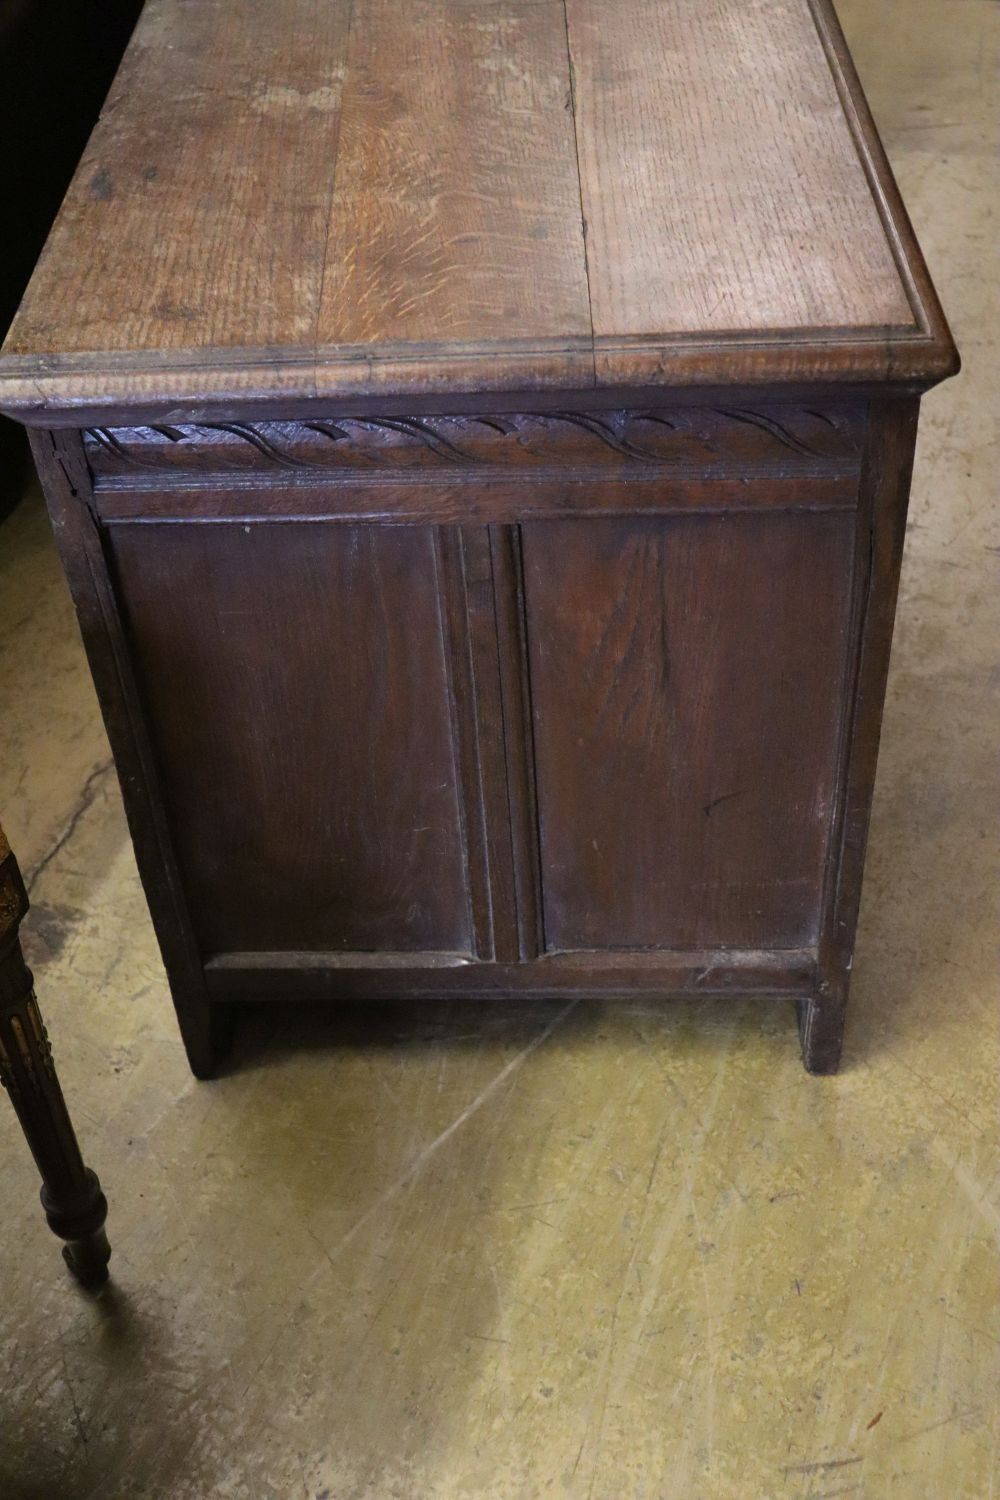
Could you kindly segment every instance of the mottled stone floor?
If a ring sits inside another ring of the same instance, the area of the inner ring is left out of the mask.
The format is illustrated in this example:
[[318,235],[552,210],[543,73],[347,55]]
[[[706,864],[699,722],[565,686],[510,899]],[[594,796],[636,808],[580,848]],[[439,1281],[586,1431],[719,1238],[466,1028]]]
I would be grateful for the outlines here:
[[965,373],[925,401],[844,1072],[833,1081],[805,1077],[789,1010],[759,1005],[490,1006],[344,1016],[336,1028],[259,1022],[241,1037],[232,1071],[213,1085],[193,1082],[180,1048],[93,695],[42,508],[31,492],[0,531],[0,810],[31,882],[30,957],[81,1138],[110,1195],[114,1282],[96,1302],[74,1289],[37,1209],[35,1176],[9,1110],[1,1114],[0,1495],[5,1500],[141,1497],[354,1500],[567,1496],[577,1500],[890,1500],[987,1500],[996,1485],[1000,1363],[997,984],[997,704],[1000,615],[997,505],[996,88],[1000,10],[991,0],[850,0],[841,8],[872,103],[965,357]]

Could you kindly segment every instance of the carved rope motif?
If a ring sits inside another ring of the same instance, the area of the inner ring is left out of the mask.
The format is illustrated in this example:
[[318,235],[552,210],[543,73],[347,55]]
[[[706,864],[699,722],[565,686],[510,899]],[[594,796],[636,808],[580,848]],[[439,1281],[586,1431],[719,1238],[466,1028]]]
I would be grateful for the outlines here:
[[730,406],[583,413],[566,411],[490,416],[363,417],[293,422],[218,422],[173,426],[161,424],[127,428],[95,427],[85,434],[92,464],[98,471],[113,473],[123,465],[157,469],[189,466],[341,470],[481,466],[523,469],[551,465],[672,466],[710,468],[742,463],[843,464],[856,461],[859,451],[857,410],[844,407],[833,412],[786,406],[761,409]]

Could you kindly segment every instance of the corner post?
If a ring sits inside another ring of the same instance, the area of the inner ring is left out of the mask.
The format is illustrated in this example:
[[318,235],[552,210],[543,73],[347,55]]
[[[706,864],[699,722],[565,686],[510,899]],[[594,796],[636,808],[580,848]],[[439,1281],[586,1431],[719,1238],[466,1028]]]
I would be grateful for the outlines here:
[[112,751],[139,870],[167,974],[180,1029],[192,1072],[199,1078],[211,1078],[229,1041],[231,1018],[208,1000],[201,960],[174,855],[154,755],[145,724],[133,663],[105,550],[105,538],[94,507],[93,482],[85,454],[82,432],[72,429],[31,428],[28,435],[74,605]]
[[839,1067],[852,965],[904,540],[919,409],[919,396],[908,394],[871,401],[861,476],[856,549],[853,678],[841,752],[841,790],[827,871],[814,994],[799,1003],[799,1027],[803,1061],[810,1073],[833,1074]]

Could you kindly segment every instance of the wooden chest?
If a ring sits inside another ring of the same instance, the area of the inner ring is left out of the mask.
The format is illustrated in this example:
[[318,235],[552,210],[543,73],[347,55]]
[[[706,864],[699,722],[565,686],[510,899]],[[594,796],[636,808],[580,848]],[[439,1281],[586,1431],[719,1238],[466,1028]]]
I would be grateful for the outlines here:
[[220,0],[150,0],[0,359],[0,407],[28,423],[120,774],[137,855],[192,1067],[211,1071],[226,1003],[246,998],[691,993],[797,998],[806,1067],[832,1072],[840,1053],[920,392],[957,369],[957,358],[827,0]]

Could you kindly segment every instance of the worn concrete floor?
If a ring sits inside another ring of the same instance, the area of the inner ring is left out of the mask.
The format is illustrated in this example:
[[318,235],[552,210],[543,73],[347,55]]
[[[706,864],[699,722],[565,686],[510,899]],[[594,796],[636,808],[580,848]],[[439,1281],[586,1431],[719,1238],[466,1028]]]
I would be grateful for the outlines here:
[[997,1483],[1000,1335],[998,1300],[997,699],[1000,616],[994,410],[997,388],[995,87],[1000,9],[990,0],[851,0],[842,10],[864,79],[964,354],[964,375],[926,399],[844,1070],[836,1080],[809,1080],[800,1067],[790,1011],[758,1005],[521,1006],[344,1017],[336,1029],[255,1023],[226,1078],[198,1085],[187,1072],[139,885],[102,729],[40,502],[32,492],[0,531],[0,810],[31,881],[30,957],[81,1138],[111,1197],[114,1284],[96,1301],[74,1289],[37,1209],[35,1175],[9,1112],[1,1114],[0,1493],[4,1500],[140,1497],[353,1500],[565,1496],[580,1500],[864,1500],[987,1500]]

